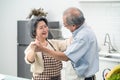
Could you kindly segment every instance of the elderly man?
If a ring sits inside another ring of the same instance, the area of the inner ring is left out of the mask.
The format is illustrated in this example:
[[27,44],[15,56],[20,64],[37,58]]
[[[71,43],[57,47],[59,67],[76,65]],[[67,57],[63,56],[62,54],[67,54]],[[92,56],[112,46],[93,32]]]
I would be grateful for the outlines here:
[[[62,52],[50,50],[40,45],[42,44],[38,43],[40,44],[36,43],[36,45],[39,49],[40,51],[45,52],[43,53],[49,56],[54,57],[56,59],[64,61],[70,61],[74,70],[75,70],[75,74],[76,73],[78,78],[74,80],[95,80],[94,77],[96,72],[98,72],[99,68],[99,64],[98,47],[97,40],[95,35],[91,28],[85,23],[85,19],[83,13],[78,8],[72,7],[64,11],[63,16],[63,18],[64,26],[69,29],[72,33],[72,37],[73,37],[71,44],[68,46],[65,52]],[[60,44],[63,45],[65,44]]]

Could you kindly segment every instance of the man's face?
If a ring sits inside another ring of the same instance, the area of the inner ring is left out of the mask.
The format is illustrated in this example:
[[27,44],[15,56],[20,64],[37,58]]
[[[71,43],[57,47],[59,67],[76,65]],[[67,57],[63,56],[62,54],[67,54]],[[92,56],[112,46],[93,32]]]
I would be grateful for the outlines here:
[[68,25],[66,22],[66,16],[63,16],[63,21],[64,27],[66,27],[68,29],[72,32],[75,30],[75,25]]

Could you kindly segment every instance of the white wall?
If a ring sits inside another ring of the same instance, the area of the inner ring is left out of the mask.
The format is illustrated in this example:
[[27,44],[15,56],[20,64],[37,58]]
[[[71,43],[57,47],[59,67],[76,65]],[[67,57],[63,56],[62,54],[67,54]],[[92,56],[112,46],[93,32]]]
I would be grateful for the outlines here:
[[17,20],[22,20],[26,19],[27,16],[31,9],[36,8],[38,8],[37,9],[41,7],[45,9],[44,10],[48,12],[48,13],[47,17],[49,21],[62,21],[62,14],[64,10],[65,9],[72,6],[78,6],[78,1],[72,0],[41,0],[0,0],[0,31],[0,73],[12,75],[17,76],[17,42]]
[[86,18],[86,22],[90,25],[91,25],[95,32],[97,36],[99,44],[101,45],[99,46],[102,46],[104,42],[104,38],[106,33],[109,33],[110,35],[111,41],[114,48],[120,52],[120,36],[119,38],[120,32],[120,1],[105,1],[107,2],[102,1],[96,2],[98,1],[94,2],[95,1],[90,2],[80,1],[82,2],[78,2],[80,3],[80,7],[83,11]]

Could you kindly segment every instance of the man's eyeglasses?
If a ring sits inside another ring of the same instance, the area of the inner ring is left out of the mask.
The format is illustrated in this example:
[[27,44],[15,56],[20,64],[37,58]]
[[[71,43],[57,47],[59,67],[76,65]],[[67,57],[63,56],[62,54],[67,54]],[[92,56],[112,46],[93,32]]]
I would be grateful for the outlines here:
[[65,27],[70,26],[67,24],[62,25]]

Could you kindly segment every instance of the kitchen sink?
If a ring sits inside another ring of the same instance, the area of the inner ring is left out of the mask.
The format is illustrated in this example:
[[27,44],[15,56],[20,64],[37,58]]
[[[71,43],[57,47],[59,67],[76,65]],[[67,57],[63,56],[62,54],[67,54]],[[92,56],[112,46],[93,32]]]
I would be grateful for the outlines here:
[[120,59],[120,53],[116,52],[110,53],[102,51],[100,51],[99,54],[100,58],[101,57],[109,58]]

